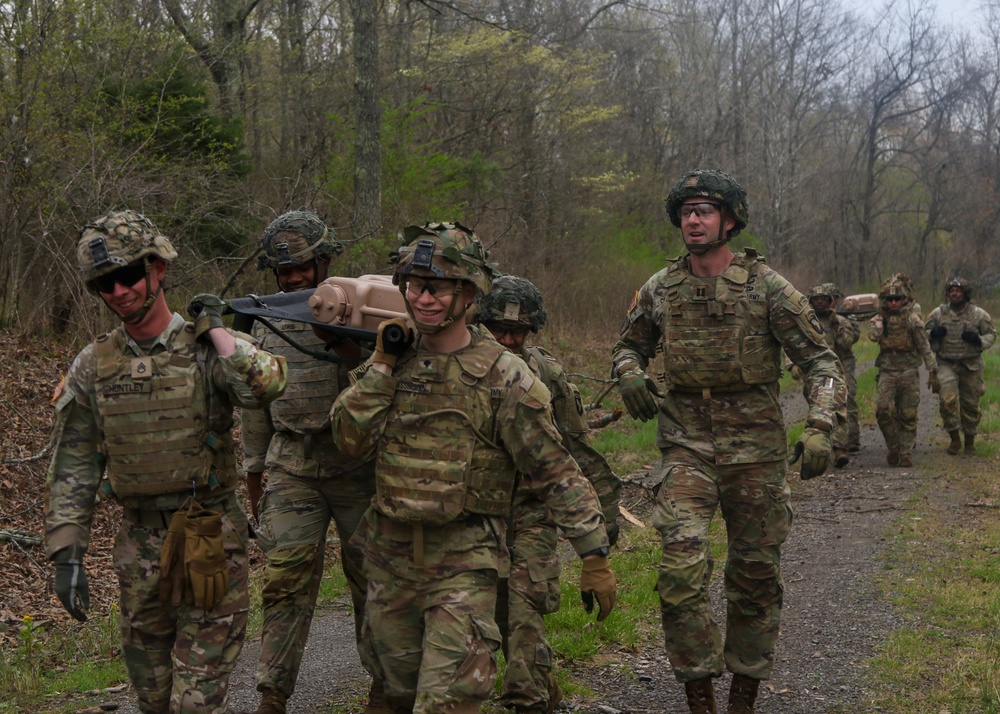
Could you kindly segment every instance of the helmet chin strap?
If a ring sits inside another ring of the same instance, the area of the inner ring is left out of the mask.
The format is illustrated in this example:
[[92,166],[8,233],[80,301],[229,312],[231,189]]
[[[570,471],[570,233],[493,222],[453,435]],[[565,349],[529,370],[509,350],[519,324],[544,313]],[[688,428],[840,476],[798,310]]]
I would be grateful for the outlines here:
[[[437,334],[451,326],[456,320],[463,318],[468,308],[458,299],[464,289],[464,281],[456,279],[451,301],[444,320],[440,323],[433,325],[420,322],[409,300],[404,300],[407,311],[414,323],[415,329],[422,334],[429,335]],[[456,315],[456,308],[461,309]]]
[[729,242],[730,238],[725,230],[721,222],[717,240],[704,244],[691,244],[685,243],[685,246],[691,254],[700,256]]
[[[162,292],[162,285],[158,286],[156,291],[152,293],[150,263],[147,259],[145,262],[145,280],[147,297],[141,306],[127,316],[119,316],[124,324],[134,325],[142,321],[154,303],[157,298]],[[106,297],[104,301],[107,306]]]

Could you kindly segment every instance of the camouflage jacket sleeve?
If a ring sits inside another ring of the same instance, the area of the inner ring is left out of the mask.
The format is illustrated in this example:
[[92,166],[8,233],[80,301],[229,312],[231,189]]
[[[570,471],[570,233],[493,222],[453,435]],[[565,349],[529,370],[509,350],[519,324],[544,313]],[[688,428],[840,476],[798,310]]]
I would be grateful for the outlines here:
[[839,315],[834,315],[834,324],[836,325],[835,342],[835,352],[845,352],[851,349],[860,337],[860,327],[857,323],[850,319]]
[[578,465],[563,445],[561,436],[553,423],[549,408],[550,394],[540,380],[532,378],[525,366],[525,372],[509,388],[497,415],[500,436],[521,475],[519,488],[534,493],[546,503],[556,524],[561,528],[580,555],[609,544],[596,492],[581,472]]
[[764,281],[769,299],[769,322],[771,331],[793,363],[802,370],[809,407],[807,424],[829,431],[846,420],[846,403],[847,391],[843,370],[835,353],[827,347],[819,322],[806,297],[799,292],[785,279],[769,268],[763,268],[758,279]]
[[563,439],[564,444],[579,466],[581,471],[596,491],[606,523],[614,523],[620,514],[619,505],[622,483],[601,454],[590,444],[587,434],[587,427],[579,391],[570,382],[561,364],[554,361],[546,385],[551,392],[554,422]]
[[659,327],[652,315],[655,292],[662,276],[666,274],[668,268],[653,276],[637,291],[629,307],[625,320],[622,325],[619,339],[613,348],[612,361],[612,376],[617,377],[635,365],[644,370],[655,355],[661,336]]
[[936,358],[930,346],[928,335],[921,317],[915,311],[909,313],[908,321],[913,341],[928,371],[937,371],[937,366]]
[[102,438],[94,408],[94,379],[96,372],[96,360],[92,344],[84,349],[75,359],[54,396],[55,414],[51,439],[52,455],[46,481],[45,550],[47,558],[66,546],[77,545],[87,549],[97,495],[105,463],[97,447]]
[[996,330],[991,317],[986,310],[977,307],[978,317],[977,323],[978,327],[978,333],[982,341],[981,350],[985,351],[994,345],[996,340]]
[[877,315],[870,318],[868,325],[867,336],[870,341],[877,344],[881,343],[885,335],[884,324],[880,315]]
[[330,415],[333,440],[337,448],[348,457],[361,461],[367,461],[376,457],[376,450],[384,430],[385,420],[395,394],[398,378],[383,374],[376,370],[362,367],[357,371],[364,371],[356,382],[341,392],[333,404]]
[[262,409],[245,409],[241,411],[241,436],[243,452],[243,466],[245,471],[249,473],[259,473],[265,470],[266,455],[272,438],[275,433],[268,408]]
[[275,356],[254,346],[251,342],[252,338],[242,333],[233,332],[236,342],[236,351],[228,357],[222,357],[211,351],[216,358],[216,367],[212,369],[213,379],[217,387],[227,392],[234,405],[250,409],[259,409],[274,401],[284,392],[287,378],[287,369],[284,358]]

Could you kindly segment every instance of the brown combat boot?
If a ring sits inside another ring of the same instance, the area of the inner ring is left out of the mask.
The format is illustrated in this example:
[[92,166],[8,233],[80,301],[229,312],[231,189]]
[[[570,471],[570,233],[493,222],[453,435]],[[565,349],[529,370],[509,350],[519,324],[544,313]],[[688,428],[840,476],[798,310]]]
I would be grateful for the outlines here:
[[849,458],[846,451],[842,449],[835,449],[833,453],[834,461],[834,466],[837,468],[844,468],[849,462]]
[[900,456],[898,447],[893,447],[895,448],[890,448],[887,454],[887,463],[891,466],[895,466],[899,465]]
[[957,455],[962,447],[959,430],[948,432],[951,439],[951,442],[947,448],[947,453],[950,455]]
[[393,710],[388,705],[385,700],[383,684],[379,681],[373,680],[369,693],[368,702],[364,710],[363,714],[393,714]]
[[714,691],[711,676],[690,681],[685,682],[685,692],[689,709],[692,714],[717,714],[716,701],[714,695]]
[[904,454],[900,454],[898,464],[901,467],[913,467],[912,455],[908,453]]
[[263,690],[261,701],[256,710],[245,714],[286,714],[286,707],[287,695],[281,691],[275,690]]
[[964,451],[966,455],[975,455],[976,452],[975,447],[975,435],[971,434],[965,434],[964,438],[965,440]]
[[755,701],[757,697],[760,680],[741,674],[734,674],[732,679],[729,696],[727,714],[753,714]]

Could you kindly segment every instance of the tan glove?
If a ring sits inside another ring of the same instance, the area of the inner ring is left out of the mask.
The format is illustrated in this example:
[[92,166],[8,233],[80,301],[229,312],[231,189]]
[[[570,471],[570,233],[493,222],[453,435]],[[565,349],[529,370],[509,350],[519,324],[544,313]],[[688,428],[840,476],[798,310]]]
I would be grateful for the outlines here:
[[616,604],[616,579],[606,556],[593,555],[583,559],[580,583],[581,596],[586,612],[590,614],[593,610],[595,595],[598,603],[597,621],[602,622],[610,613]]
[[210,609],[219,603],[229,590],[229,577],[222,536],[222,514],[201,508],[193,507],[186,520],[185,565],[194,605],[199,608]]
[[378,327],[375,350],[371,362],[385,364],[391,369],[395,367],[396,362],[413,340],[412,330],[403,318],[394,318],[383,322]]
[[832,451],[830,434],[820,429],[808,426],[797,441],[787,463],[792,464],[800,458],[802,459],[800,474],[801,480],[808,480],[821,475],[825,472],[831,460]]
[[185,592],[185,570],[184,563],[186,535],[185,531],[188,509],[182,509],[177,511],[171,518],[168,531],[160,550],[160,569],[159,598],[162,602],[172,604],[175,608],[181,605]]

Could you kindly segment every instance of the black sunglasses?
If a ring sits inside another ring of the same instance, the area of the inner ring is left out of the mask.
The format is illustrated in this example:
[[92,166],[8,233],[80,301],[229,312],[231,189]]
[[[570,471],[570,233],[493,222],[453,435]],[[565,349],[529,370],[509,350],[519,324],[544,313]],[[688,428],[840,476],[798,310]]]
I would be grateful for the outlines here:
[[92,283],[100,293],[111,293],[115,290],[115,285],[119,284],[126,288],[131,287],[144,278],[147,272],[146,264],[146,260],[141,260],[118,269],[112,272],[93,279]]

